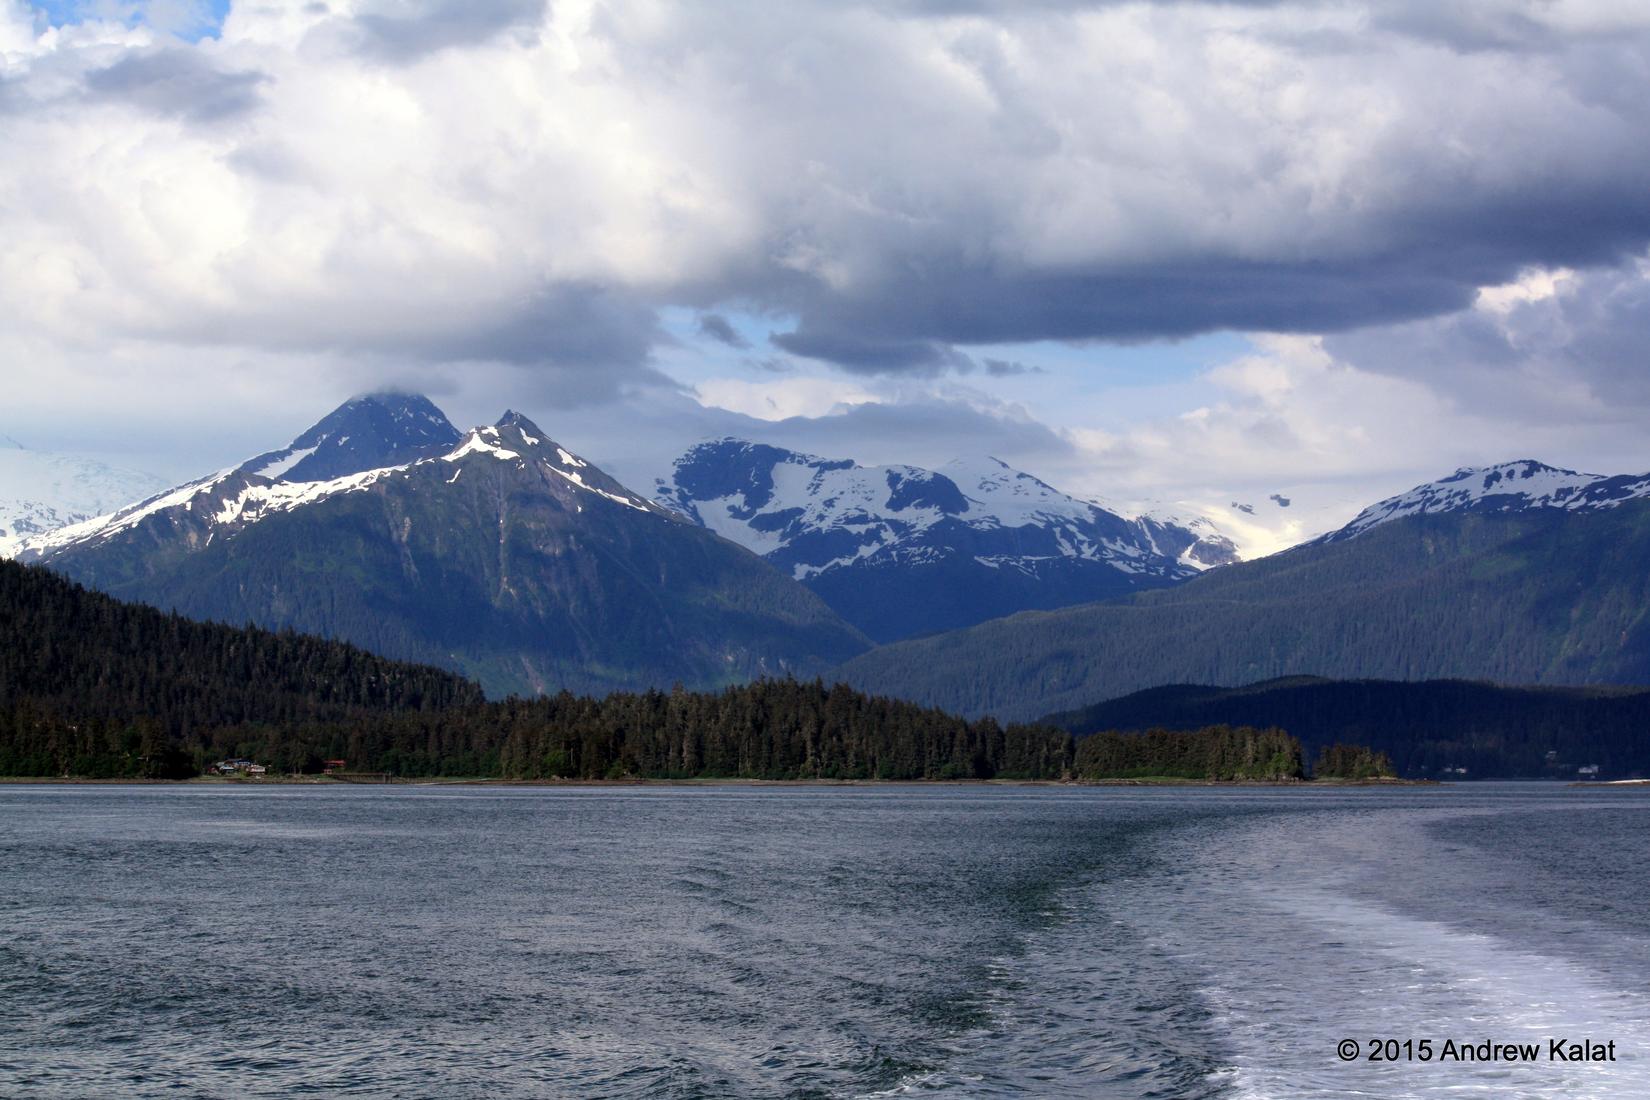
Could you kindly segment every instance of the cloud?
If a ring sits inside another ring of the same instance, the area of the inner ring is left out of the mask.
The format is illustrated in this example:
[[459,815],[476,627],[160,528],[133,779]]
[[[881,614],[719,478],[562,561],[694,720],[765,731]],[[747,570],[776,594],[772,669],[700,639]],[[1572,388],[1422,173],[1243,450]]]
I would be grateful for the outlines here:
[[695,387],[697,397],[703,404],[734,412],[763,421],[776,421],[799,417],[827,415],[835,411],[879,400],[875,395],[855,383],[830,378],[794,377],[771,381],[750,381],[728,378],[706,380]]
[[223,71],[193,48],[171,47],[149,52],[131,52],[108,66],[87,73],[84,84],[89,98],[99,101],[127,104],[165,116],[177,117],[204,124],[249,113],[259,106],[260,88],[269,79],[266,74],[250,71]]
[[950,371],[965,373],[973,369],[973,360],[965,353],[944,343],[929,341],[863,339],[850,334],[843,325],[843,330],[823,333],[804,331],[774,334],[771,338],[774,344],[793,355],[830,362],[851,372],[867,374],[904,373],[933,376]]
[[749,343],[733,326],[726,317],[716,313],[704,313],[699,316],[697,327],[699,334],[736,349],[745,349],[749,347]]
[[[76,340],[212,340],[225,346],[359,349],[360,355],[501,356],[567,370],[582,346],[590,372],[636,372],[647,355],[617,339],[613,310],[560,303],[624,303],[645,342],[662,338],[644,314],[671,305],[718,315],[734,305],[776,319],[778,347],[861,374],[935,376],[970,369],[972,345],[1030,340],[1157,340],[1227,328],[1317,334],[1449,315],[1527,267],[1608,267],[1650,243],[1648,22],[1607,4],[1504,2],[1434,13],[1436,4],[913,4],[874,7],[813,1],[751,9],[617,0],[596,6],[520,0],[410,4],[340,1],[326,5],[234,5],[217,37],[188,45],[142,27],[63,27],[38,37],[9,24],[0,137],[11,151],[0,185],[17,198],[0,217],[0,297],[18,304],[5,317]],[[84,74],[87,103],[62,98],[65,73]],[[108,103],[130,103],[149,118],[111,118]],[[178,132],[176,120],[243,123]]]
[[548,10],[544,0],[391,0],[356,13],[351,23],[357,49],[366,56],[393,64],[409,64],[441,50],[481,45],[508,30],[537,25]]
[[987,357],[982,361],[988,375],[998,378],[1009,377],[1027,374],[1041,374],[1047,372],[1041,367],[1028,365],[1015,361]]
[[1587,272],[1535,270],[1504,286],[1486,288],[1472,308],[1447,316],[1334,336],[1324,344],[1331,353],[1367,372],[1427,380],[1433,388],[1469,406],[1528,421],[1544,422],[1560,416],[1576,424],[1650,415],[1650,367],[1644,350],[1650,337],[1650,256]]

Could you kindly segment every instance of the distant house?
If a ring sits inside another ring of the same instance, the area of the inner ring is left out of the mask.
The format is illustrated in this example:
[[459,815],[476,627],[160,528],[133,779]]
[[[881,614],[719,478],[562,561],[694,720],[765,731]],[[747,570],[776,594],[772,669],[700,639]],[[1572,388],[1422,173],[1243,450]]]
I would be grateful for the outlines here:
[[266,767],[244,758],[235,758],[221,761],[214,765],[212,770],[222,775],[249,774],[261,774],[267,771]]
[[246,770],[249,775],[257,776],[266,774],[268,770],[267,766],[259,764],[250,764]]
[[1582,766],[1577,769],[1577,775],[1586,778],[1597,778],[1600,773],[1600,766],[1595,764]]
[[324,760],[324,774],[330,774],[343,771],[346,766],[346,761],[343,759]]

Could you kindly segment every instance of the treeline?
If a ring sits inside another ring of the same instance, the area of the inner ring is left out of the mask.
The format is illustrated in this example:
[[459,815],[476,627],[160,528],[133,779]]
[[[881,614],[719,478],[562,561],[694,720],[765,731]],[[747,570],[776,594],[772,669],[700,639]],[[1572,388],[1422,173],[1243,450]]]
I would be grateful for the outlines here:
[[1301,776],[1302,746],[1282,730],[1221,726],[1187,732],[1084,737],[1045,724],[1005,725],[811,681],[767,680],[714,692],[654,691],[591,698],[569,695],[487,702],[475,685],[439,670],[383,660],[347,645],[296,635],[199,623],[98,595],[37,568],[0,565],[0,775],[181,778],[201,773],[214,760],[244,756],[280,773],[312,773],[341,758],[349,770],[407,777],[869,779],[1102,779],[1150,775],[1196,779],[1287,779]]
[[1098,732],[1076,741],[1075,772],[1080,779],[1093,780],[1156,777],[1208,780],[1278,781],[1304,779],[1301,743],[1281,729],[1220,726],[1191,731],[1150,730],[1142,734]]
[[1397,777],[1391,759],[1387,755],[1364,746],[1337,743],[1322,748],[1313,769],[1314,777],[1355,780]]
[[613,694],[599,699],[566,694],[529,700],[516,698],[441,713],[407,712],[297,728],[264,727],[227,729],[198,749],[207,756],[246,756],[285,771],[314,771],[327,759],[345,759],[350,770],[387,772],[401,777],[482,776],[518,779],[719,778],[786,779],[1059,779],[1071,773],[1072,737],[1048,726],[1001,726],[990,719],[970,722],[930,709],[811,682],[769,680],[709,693],[680,691]]
[[71,723],[29,704],[13,709],[0,730],[0,775],[180,778],[198,774],[213,761],[234,756],[252,759],[279,773],[319,773],[327,760],[343,759],[349,771],[386,773],[400,777],[470,776],[518,779],[727,778],[782,780],[1122,779],[1148,776],[1216,780],[1282,780],[1302,778],[1302,747],[1282,730],[1227,727],[1136,735],[1103,733],[1081,738],[1047,725],[1001,725],[989,718],[970,722],[942,712],[813,682],[772,679],[708,694],[682,691],[616,694],[598,700],[570,695],[467,705],[444,711],[359,712],[346,720],[298,724],[250,723],[172,736],[155,720]]

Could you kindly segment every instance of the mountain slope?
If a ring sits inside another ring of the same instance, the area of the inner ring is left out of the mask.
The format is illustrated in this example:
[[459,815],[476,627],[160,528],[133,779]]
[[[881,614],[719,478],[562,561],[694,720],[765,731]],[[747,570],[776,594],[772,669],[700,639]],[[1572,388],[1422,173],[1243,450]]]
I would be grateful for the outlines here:
[[30,450],[8,438],[0,437],[0,558],[13,557],[25,539],[108,512],[126,502],[157,491],[164,484],[153,475],[114,467],[80,456]]
[[1322,746],[1339,742],[1362,744],[1389,755],[1403,775],[1466,777],[1575,777],[1581,767],[1597,766],[1601,778],[1650,773],[1650,688],[1532,688],[1453,680],[1406,682],[1295,677],[1234,688],[1177,685],[1154,688],[1045,719],[1050,723],[1079,734],[1102,730],[1195,729],[1221,724],[1284,728],[1301,740],[1310,757]]
[[1109,603],[1011,617],[940,636],[885,646],[846,664],[840,671],[851,684],[965,712],[1018,719],[1085,705],[1170,682],[1231,685],[1295,674],[1398,679],[1456,677],[1539,684],[1650,683],[1650,500],[1631,500],[1607,509],[1413,515],[1379,524],[1348,540],[1324,542],[1211,572],[1179,587]]
[[803,583],[875,640],[891,640],[956,628],[1026,609],[1060,607],[1175,583],[1233,559],[1233,548],[1212,530],[1195,531],[1164,522],[1130,520],[1064,494],[994,459],[952,463],[936,472],[908,466],[869,467],[726,438],[696,446],[676,462],[670,481],[659,485],[658,498],[693,521],[749,548]]
[[44,569],[0,561],[0,775],[143,775],[176,778],[198,773],[200,762],[181,752],[178,744],[217,729],[234,745],[249,736],[266,736],[271,729],[317,722],[358,723],[365,717],[446,712],[482,703],[478,686],[439,669],[388,661],[351,646],[310,637],[196,622],[92,592]]
[[[109,593],[203,618],[295,629],[350,641],[387,656],[439,664],[477,677],[491,693],[723,684],[765,673],[809,673],[863,649],[866,643],[813,595],[750,554],[629,491],[556,443],[524,417],[509,412],[495,425],[473,430],[441,454],[315,481],[274,480],[254,461],[104,518],[27,543],[23,555]],[[405,458],[428,450],[422,419],[411,437],[373,455]]]

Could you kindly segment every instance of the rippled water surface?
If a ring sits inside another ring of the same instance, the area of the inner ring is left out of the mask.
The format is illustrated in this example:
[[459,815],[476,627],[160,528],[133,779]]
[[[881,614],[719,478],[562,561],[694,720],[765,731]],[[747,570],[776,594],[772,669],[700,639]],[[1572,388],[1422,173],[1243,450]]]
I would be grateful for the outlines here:
[[[1379,790],[864,787],[854,788],[0,787],[0,1096],[845,1097],[884,1095],[1162,1097],[1650,1097],[1650,792],[1509,784]],[[1341,1063],[1335,1044],[1381,1036],[1456,1041],[1615,1040],[1618,1062],[1597,1064]]]

